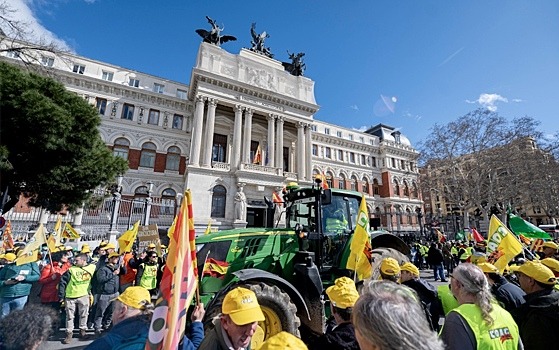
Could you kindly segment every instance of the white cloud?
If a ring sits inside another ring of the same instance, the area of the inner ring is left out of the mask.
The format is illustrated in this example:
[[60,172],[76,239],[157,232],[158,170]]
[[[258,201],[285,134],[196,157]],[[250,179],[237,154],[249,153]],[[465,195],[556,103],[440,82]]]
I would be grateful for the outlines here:
[[524,101],[521,99],[512,99],[512,102],[519,103]]
[[370,126],[362,126],[358,128],[352,128],[353,130],[361,132],[364,132],[370,128]]
[[352,105],[350,106],[349,107],[349,108],[355,111],[359,111],[359,107],[356,105]]
[[508,103],[509,101],[507,98],[495,93],[490,94],[486,93],[482,93],[477,100],[466,100],[467,103],[474,104],[478,104],[483,107],[493,112],[497,111],[497,103],[500,102]]
[[[38,19],[34,11],[34,6],[38,2],[31,0],[11,0],[5,4],[7,4],[10,11],[5,15],[11,20],[20,22],[26,31],[24,39],[31,42],[53,43],[63,49],[69,49],[69,45],[55,34],[43,26]],[[14,34],[10,29],[5,26],[1,27],[7,35],[10,36]]]

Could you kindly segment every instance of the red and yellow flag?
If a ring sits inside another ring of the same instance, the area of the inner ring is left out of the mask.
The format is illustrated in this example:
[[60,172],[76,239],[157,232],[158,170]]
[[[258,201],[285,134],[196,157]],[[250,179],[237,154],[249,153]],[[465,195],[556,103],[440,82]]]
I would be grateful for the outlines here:
[[363,195],[362,198],[356,222],[356,226],[350,247],[350,253],[347,262],[346,268],[350,270],[354,270],[357,275],[357,279],[362,280],[371,277],[372,273],[372,265],[370,259],[371,254],[370,253],[371,249],[369,233],[368,234],[369,218],[365,197]]
[[442,233],[437,229],[435,229],[436,234],[437,232],[438,240],[441,244],[442,243],[446,241],[446,238],[444,234]]
[[9,219],[6,224],[6,226],[3,232],[3,247],[5,251],[12,250],[14,249],[14,243],[12,235],[11,221]]
[[260,164],[262,160],[262,154],[261,149],[259,144],[258,146],[253,159],[253,164]]
[[80,234],[67,222],[66,221],[61,237],[64,238],[74,239],[78,239],[80,238]]
[[193,221],[192,200],[191,193],[187,189],[179,212],[175,219],[174,229],[169,231],[169,241],[167,261],[164,269],[160,287],[160,292],[152,318],[145,350],[159,349],[177,349],[185,328],[186,312],[191,302],[197,287],[198,280],[194,226]]

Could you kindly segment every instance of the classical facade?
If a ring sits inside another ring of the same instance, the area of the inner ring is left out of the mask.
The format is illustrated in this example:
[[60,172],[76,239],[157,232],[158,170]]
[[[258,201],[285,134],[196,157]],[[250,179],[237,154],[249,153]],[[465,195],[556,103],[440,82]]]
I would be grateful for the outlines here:
[[[129,167],[120,186],[123,200],[149,196],[164,210],[175,207],[186,187],[192,190],[195,210],[195,227],[202,232],[210,222],[214,229],[263,225],[267,208],[264,199],[291,181],[309,185],[317,174],[324,174],[330,187],[351,189],[363,192],[366,196],[371,217],[378,218],[380,227],[396,232],[416,234],[420,232],[422,203],[418,188],[417,153],[406,137],[392,127],[380,124],[362,132],[313,119],[319,108],[314,98],[314,83],[310,78],[289,74],[280,62],[244,48],[239,54],[232,54],[214,44],[201,43],[188,85],[78,56],[56,57],[43,53],[38,60],[71,91],[81,96],[97,108],[102,120],[100,131],[102,138],[115,154],[128,160]],[[7,51],[2,59],[15,63],[19,58]]]

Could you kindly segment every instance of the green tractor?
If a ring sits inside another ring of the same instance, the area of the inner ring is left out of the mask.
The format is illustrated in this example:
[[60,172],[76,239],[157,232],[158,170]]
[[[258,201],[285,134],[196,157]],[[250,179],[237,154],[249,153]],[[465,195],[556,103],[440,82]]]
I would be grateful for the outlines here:
[[[325,327],[326,311],[323,290],[334,283],[335,279],[342,276],[354,277],[353,271],[346,269],[350,246],[362,195],[357,192],[334,189],[323,190],[318,181],[314,186],[305,188],[292,186],[283,192],[283,209],[267,210],[273,214],[276,210],[276,223],[283,218],[286,228],[274,228],[273,224],[266,228],[250,228],[221,231],[200,236],[196,240],[197,248],[198,272],[201,277],[200,290],[201,300],[206,306],[205,327],[212,327],[211,319],[219,314],[224,296],[231,289],[240,286],[253,290],[267,320],[259,324],[260,337],[265,339],[281,331],[286,331],[299,336],[309,337],[322,334]],[[374,278],[378,277],[378,266],[383,257],[391,256],[402,262],[407,260],[409,248],[401,239],[387,232],[372,232],[371,237]],[[271,209],[275,205],[267,201]],[[273,217],[267,221],[273,223]]]

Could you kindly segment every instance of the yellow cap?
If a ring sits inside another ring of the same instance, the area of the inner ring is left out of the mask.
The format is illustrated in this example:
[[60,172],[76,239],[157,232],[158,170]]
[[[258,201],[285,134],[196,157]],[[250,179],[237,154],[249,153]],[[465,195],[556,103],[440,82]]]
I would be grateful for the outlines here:
[[81,251],[79,252],[84,253],[91,253],[90,246],[88,244],[84,244],[83,246],[82,244]]
[[119,257],[120,257],[120,254],[116,252],[112,252],[114,253],[110,253],[108,257],[108,258]]
[[558,245],[554,242],[552,241],[548,241],[543,244],[543,248],[551,248],[555,250],[559,249],[559,245]]
[[9,262],[13,262],[17,258],[16,254],[12,253],[6,253],[4,257],[4,259],[8,261]]
[[477,264],[477,266],[485,273],[498,273],[499,271],[493,264],[486,262],[482,262]]
[[269,350],[296,349],[308,349],[306,345],[302,340],[295,336],[287,332],[283,331],[269,338],[261,345],[260,350]]
[[165,245],[161,244],[160,247],[161,249],[165,249],[168,247]]
[[101,249],[105,250],[112,249],[116,249],[116,246],[112,243],[107,243],[107,244],[100,248]]
[[487,262],[487,257],[485,253],[474,251],[472,255],[471,253],[470,260],[470,262],[473,264],[478,265],[482,263]]
[[555,276],[551,270],[540,262],[528,261],[519,267],[518,272],[522,273],[531,278],[541,283],[547,284],[551,285],[556,284],[556,280]]
[[103,241],[100,242],[99,247],[101,247],[101,248],[107,245],[108,243],[108,242],[103,240]]
[[350,308],[354,306],[359,297],[355,284],[353,280],[347,277],[342,277],[335,280],[335,284],[327,288],[326,292],[333,306],[342,309]]
[[407,271],[411,273],[416,276],[420,276],[420,274],[419,270],[414,264],[410,262],[406,262],[400,267],[401,271]]
[[265,319],[264,315],[261,310],[259,303],[254,292],[246,288],[238,287],[228,292],[224,299],[222,306],[222,313],[229,316],[236,325],[244,325],[259,321],[264,321]]
[[122,293],[115,299],[120,301],[124,304],[130,307],[137,309],[142,309],[146,304],[151,302],[151,297],[149,292],[146,288],[139,286],[130,286]]
[[5,259],[5,254],[3,253],[1,254],[0,255],[0,259]]
[[150,243],[148,246],[148,248],[156,248],[156,245],[154,243]]
[[387,258],[383,259],[380,266],[380,270],[383,274],[388,275],[396,275],[400,273],[401,271],[400,267],[397,261],[393,258]]
[[555,259],[551,258],[546,258],[542,260],[541,259],[541,263],[547,267],[555,273],[559,273],[559,261]]
[[510,265],[509,267],[509,271],[510,273],[514,273],[518,271],[521,265]]

